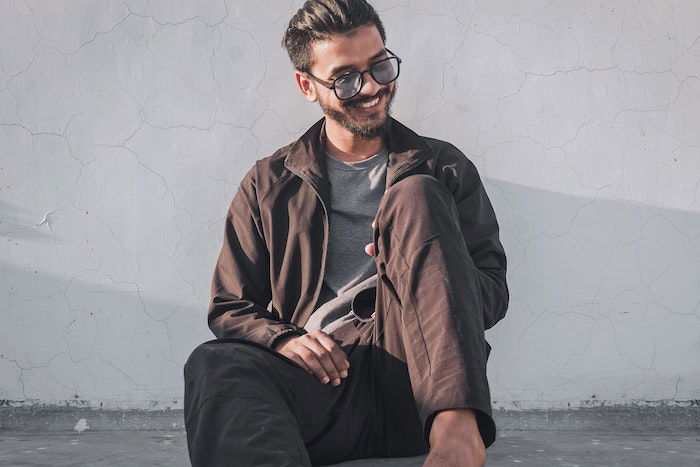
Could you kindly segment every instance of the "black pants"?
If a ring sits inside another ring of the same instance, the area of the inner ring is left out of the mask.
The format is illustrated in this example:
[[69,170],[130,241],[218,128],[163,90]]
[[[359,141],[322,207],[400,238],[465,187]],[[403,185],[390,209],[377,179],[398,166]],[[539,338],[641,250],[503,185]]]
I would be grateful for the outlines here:
[[411,175],[386,190],[379,207],[374,237],[378,278],[377,287],[358,293],[352,302],[355,319],[331,334],[350,359],[349,376],[338,386],[325,385],[293,361],[262,345],[239,339],[210,341],[196,348],[185,365],[185,418],[190,456],[193,466],[297,466],[320,465],[367,457],[400,457],[427,453],[427,438],[434,413],[442,409],[466,407],[474,409],[485,446],[489,446],[495,438],[486,373],[486,360],[488,356],[474,266],[461,234],[453,197],[441,183],[427,175]]

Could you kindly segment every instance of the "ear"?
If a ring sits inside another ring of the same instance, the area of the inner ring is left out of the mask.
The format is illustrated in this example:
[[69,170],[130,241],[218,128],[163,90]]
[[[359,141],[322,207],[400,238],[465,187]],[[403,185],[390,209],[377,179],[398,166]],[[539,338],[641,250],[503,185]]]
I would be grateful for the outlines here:
[[312,80],[307,77],[305,73],[295,70],[295,78],[298,86],[301,91],[305,97],[309,102],[315,102],[318,100],[317,91],[315,84]]

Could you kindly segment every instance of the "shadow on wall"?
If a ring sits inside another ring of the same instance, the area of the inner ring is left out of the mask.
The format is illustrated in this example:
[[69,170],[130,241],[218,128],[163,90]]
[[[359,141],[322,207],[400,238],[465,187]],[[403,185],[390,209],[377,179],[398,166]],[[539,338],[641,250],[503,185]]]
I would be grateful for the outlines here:
[[[501,225],[501,237],[508,255],[511,302],[507,317],[488,334],[494,348],[489,368],[495,400],[504,408],[544,408],[627,403],[636,399],[659,400],[697,399],[700,395],[700,360],[688,357],[696,353],[700,314],[700,211],[683,211],[612,199],[611,190],[601,189],[595,199],[577,197],[496,180],[486,180],[485,184]],[[693,193],[689,193],[689,205],[693,204]]]
[[162,297],[152,297],[147,290],[140,290],[136,282],[115,282],[98,270],[88,270],[71,277],[61,276],[29,267],[25,268],[4,264],[2,272],[0,296],[5,306],[1,316],[4,323],[0,330],[0,399],[17,406],[38,403],[107,408],[164,409],[181,408],[182,367],[191,350],[203,341],[213,338],[207,326],[206,313],[194,300],[175,301]]
[[[510,309],[505,319],[487,334],[494,349],[489,364],[495,407],[530,406],[536,408],[566,407],[567,403],[624,403],[635,399],[664,400],[700,398],[700,361],[683,357],[696,354],[700,309],[700,212],[667,209],[610,199],[609,192],[600,189],[598,199],[586,199],[495,180],[484,180],[496,210],[509,260]],[[5,304],[0,331],[0,398],[16,401],[96,401],[122,408],[168,407],[180,405],[182,365],[194,346],[212,337],[206,325],[206,312],[194,296],[184,293],[168,295],[142,279],[119,280],[97,267],[82,267],[77,254],[69,268],[80,273],[62,275],[14,264],[3,264],[0,293]],[[17,235],[41,243],[54,239],[41,223],[27,228],[21,209],[2,203],[3,235]],[[121,253],[106,248],[101,260],[119,262]],[[138,264],[150,268],[147,258]],[[211,268],[200,272],[210,278]],[[163,276],[177,271],[162,271]]]

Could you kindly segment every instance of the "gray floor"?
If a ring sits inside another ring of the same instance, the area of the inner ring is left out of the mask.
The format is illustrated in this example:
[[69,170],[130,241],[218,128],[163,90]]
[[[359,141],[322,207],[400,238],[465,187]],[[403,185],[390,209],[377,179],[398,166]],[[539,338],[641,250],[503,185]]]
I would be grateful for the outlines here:
[[[700,466],[700,433],[691,432],[675,433],[624,433],[594,434],[581,433],[520,431],[500,433],[498,441],[488,450],[487,465],[496,466],[516,465],[526,466]],[[174,466],[188,466],[186,443],[183,432],[87,432],[81,433],[44,433],[36,434],[0,433],[0,466]],[[343,466],[420,466],[422,458],[365,460],[342,463]]]

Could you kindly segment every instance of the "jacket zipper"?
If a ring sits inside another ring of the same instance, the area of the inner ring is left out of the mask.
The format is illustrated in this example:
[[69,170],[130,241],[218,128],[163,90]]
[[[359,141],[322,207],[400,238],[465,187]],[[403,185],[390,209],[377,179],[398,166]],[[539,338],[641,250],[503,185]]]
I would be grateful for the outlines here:
[[325,268],[327,252],[329,232],[329,213],[326,205],[320,194],[320,192],[314,182],[309,178],[298,173],[298,176],[312,187],[323,208],[325,213],[324,224],[325,229],[323,249],[321,269],[317,291],[314,295],[314,302],[311,307],[313,307],[318,299],[318,297],[322,288],[323,281],[325,274]]

